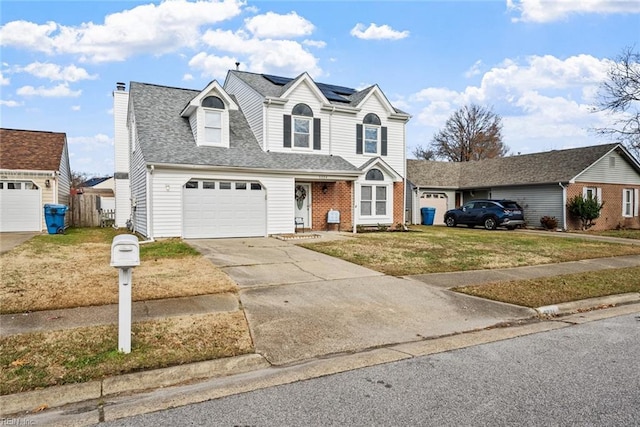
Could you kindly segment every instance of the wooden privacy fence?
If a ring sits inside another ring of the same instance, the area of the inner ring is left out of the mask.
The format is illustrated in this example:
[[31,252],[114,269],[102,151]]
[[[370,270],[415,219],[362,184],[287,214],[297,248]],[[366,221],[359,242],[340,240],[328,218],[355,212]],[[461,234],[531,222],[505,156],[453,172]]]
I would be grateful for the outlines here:
[[68,212],[70,225],[76,227],[99,227],[112,226],[115,222],[115,210],[109,210],[101,209],[100,195],[96,194],[73,194],[70,199],[70,206]]

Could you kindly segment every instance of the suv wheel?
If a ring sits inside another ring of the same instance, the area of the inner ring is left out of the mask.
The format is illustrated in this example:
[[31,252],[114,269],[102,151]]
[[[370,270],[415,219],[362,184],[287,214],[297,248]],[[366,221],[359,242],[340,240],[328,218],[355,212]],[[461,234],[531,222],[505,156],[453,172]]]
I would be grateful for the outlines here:
[[454,217],[452,216],[448,216],[445,220],[446,226],[448,227],[452,227],[456,226],[456,221]]
[[497,227],[497,222],[496,218],[492,217],[486,217],[484,221],[484,225],[485,229],[490,230],[495,230]]

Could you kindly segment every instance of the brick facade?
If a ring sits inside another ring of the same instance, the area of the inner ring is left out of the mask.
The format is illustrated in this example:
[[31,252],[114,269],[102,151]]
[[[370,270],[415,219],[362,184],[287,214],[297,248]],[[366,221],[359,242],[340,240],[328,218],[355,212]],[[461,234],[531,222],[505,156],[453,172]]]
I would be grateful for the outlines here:
[[[339,229],[342,231],[352,230],[353,226],[352,210],[353,202],[353,182],[347,181],[339,181],[335,182],[315,182],[311,184],[312,200],[312,230],[325,230],[334,231],[338,230],[338,224],[327,224],[327,214],[331,209],[340,211],[340,220]],[[394,182],[393,187],[393,225],[400,223],[404,224],[404,182]],[[323,191],[325,185],[327,190],[325,194]]]
[[[600,213],[600,217],[595,220],[591,230],[604,230],[620,228],[640,228],[640,217],[622,217],[623,189],[640,189],[639,185],[608,184],[580,182],[571,184],[567,188],[567,202],[577,195],[582,195],[585,187],[596,188],[600,188],[602,195],[602,201],[604,201],[604,206]],[[580,220],[574,218],[567,213],[567,227],[571,230],[579,230],[581,226]]]
[[[340,219],[339,230],[351,230],[353,222],[352,217],[352,199],[353,183],[349,181],[338,181],[336,182],[316,182],[312,183],[312,225],[314,230],[338,230],[338,224],[327,224],[327,214],[331,209],[340,211]],[[325,185],[327,189],[326,194],[322,191]]]

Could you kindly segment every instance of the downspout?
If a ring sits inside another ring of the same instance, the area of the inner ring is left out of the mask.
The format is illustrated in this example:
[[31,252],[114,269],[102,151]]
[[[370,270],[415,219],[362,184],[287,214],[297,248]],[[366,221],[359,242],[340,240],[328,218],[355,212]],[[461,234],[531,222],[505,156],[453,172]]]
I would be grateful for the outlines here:
[[351,181],[352,183],[352,230],[353,234],[357,234],[356,213],[356,208],[355,204],[356,198],[356,181]]
[[269,139],[268,135],[269,133],[268,109],[271,103],[271,99],[267,99],[267,106],[264,110],[263,115],[263,128],[264,128],[262,145],[265,152],[269,151],[267,146]]
[[563,231],[567,231],[566,211],[567,197],[567,188],[560,182],[558,183],[562,190],[562,210],[563,208],[562,227]]

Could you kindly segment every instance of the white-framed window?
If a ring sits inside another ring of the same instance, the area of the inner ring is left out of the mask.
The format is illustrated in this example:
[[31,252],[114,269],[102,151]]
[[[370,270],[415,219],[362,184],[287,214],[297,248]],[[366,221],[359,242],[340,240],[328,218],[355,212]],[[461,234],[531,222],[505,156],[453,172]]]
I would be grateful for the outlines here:
[[622,217],[632,217],[639,216],[639,207],[640,203],[639,198],[639,189],[630,189],[626,188],[622,190]]
[[[364,217],[369,216],[387,216],[388,212],[390,184],[382,183],[376,184],[372,182],[371,185],[362,185],[360,192],[360,215]],[[384,176],[380,170],[376,169],[372,169],[367,172],[365,179],[367,181],[384,181]]]
[[308,105],[301,103],[295,106],[292,110],[292,124],[293,148],[300,148],[309,149],[311,148],[311,144],[313,132],[313,112]]
[[365,116],[363,121],[364,133],[364,153],[369,154],[378,155],[380,151],[381,123],[379,118],[376,114],[370,113]]
[[207,96],[202,100],[201,105],[204,110],[204,145],[223,145],[223,112],[225,108],[224,102],[218,96]]
[[586,199],[594,199],[598,201],[598,202],[602,202],[602,193],[601,188],[595,187],[584,187],[583,190],[583,197]]

